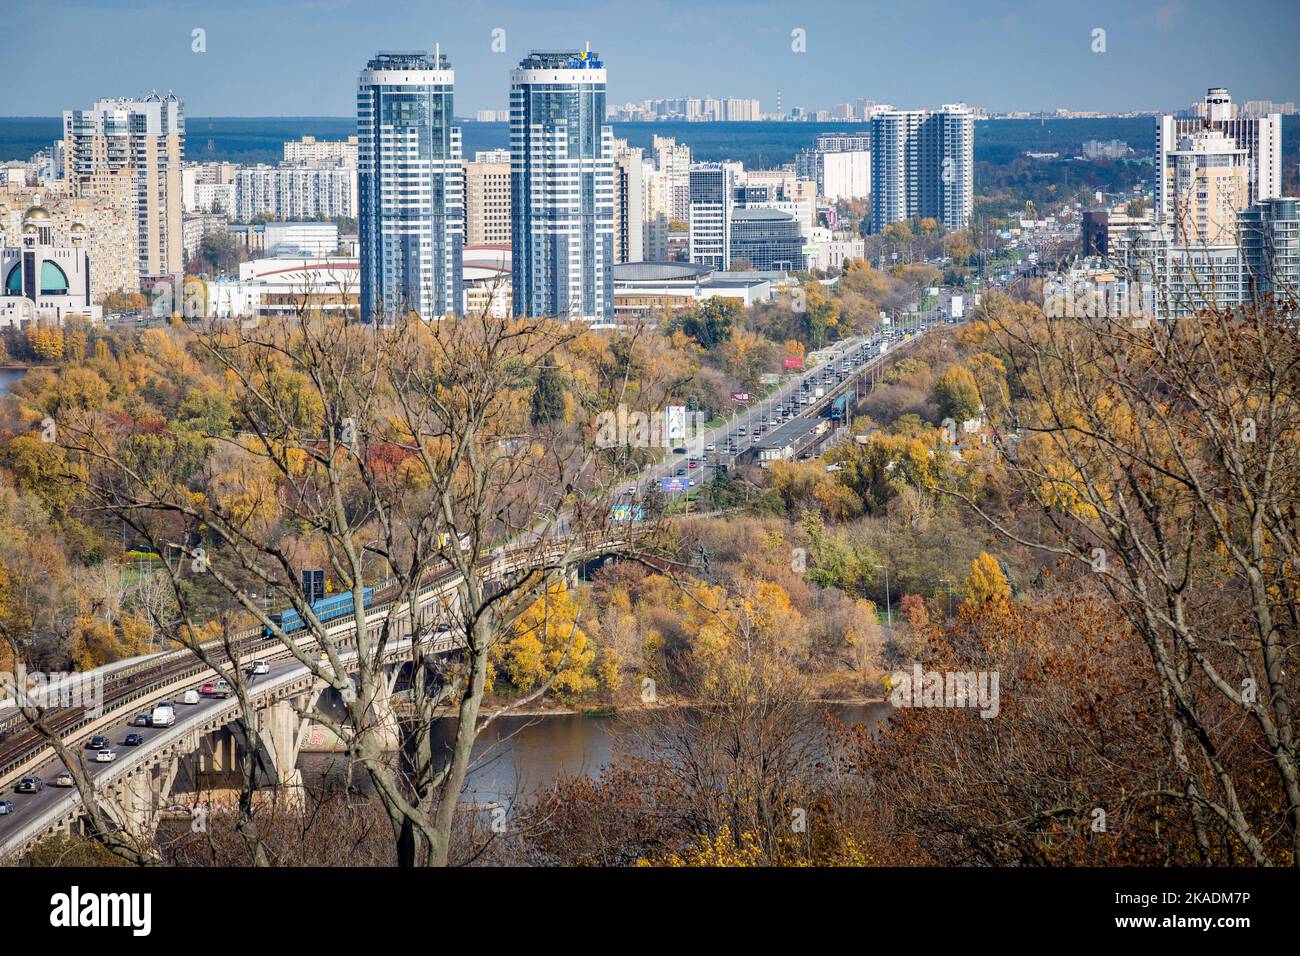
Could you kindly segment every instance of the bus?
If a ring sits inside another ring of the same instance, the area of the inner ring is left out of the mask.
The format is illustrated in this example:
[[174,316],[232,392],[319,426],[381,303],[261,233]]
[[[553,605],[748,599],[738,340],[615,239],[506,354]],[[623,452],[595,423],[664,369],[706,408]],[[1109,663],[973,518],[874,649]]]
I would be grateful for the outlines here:
[[[326,597],[312,604],[312,611],[322,623],[353,613],[353,595],[350,590]],[[296,610],[290,609],[269,615],[271,620],[283,633],[288,634],[300,629],[305,625]],[[363,607],[370,607],[373,597],[373,589],[368,587],[363,590]],[[271,639],[276,636],[270,627],[263,627],[263,639]]]

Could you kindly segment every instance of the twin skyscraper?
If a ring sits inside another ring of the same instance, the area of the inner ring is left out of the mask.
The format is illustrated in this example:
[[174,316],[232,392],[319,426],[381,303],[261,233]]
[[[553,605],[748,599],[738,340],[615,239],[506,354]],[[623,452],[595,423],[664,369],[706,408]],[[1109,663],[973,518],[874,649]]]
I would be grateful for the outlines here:
[[[358,82],[358,218],[361,276],[360,300],[363,319],[383,322],[414,311],[427,321],[463,311],[464,173],[460,129],[453,125],[454,73],[446,56],[433,52],[381,52],[368,62]],[[510,105],[512,288],[514,314],[607,323],[613,321],[614,195],[613,131],[606,123],[606,71],[595,53],[586,50],[532,52],[512,71]]]

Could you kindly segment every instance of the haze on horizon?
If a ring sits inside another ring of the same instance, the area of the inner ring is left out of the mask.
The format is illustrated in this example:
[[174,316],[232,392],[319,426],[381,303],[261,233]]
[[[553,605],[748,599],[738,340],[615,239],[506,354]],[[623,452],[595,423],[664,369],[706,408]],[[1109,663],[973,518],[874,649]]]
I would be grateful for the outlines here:
[[[764,111],[773,111],[778,88],[785,107],[823,108],[862,96],[905,108],[962,100],[995,111],[1073,109],[1117,112],[1188,106],[1211,85],[1228,86],[1235,100],[1300,101],[1300,73],[1293,44],[1300,33],[1300,5],[1290,0],[1241,0],[1230,6],[1198,0],[1160,0],[1148,4],[1107,0],[1070,6],[1011,0],[919,0],[915,2],[719,0],[703,5],[687,0],[591,3],[574,0],[442,0],[289,0],[285,2],[173,0],[46,0],[7,9],[6,35],[23,39],[5,56],[11,75],[24,79],[0,88],[0,116],[53,116],[103,97],[175,90],[194,116],[345,116],[353,114],[357,72],[378,49],[431,49],[438,41],[456,70],[458,115],[507,107],[510,68],[531,49],[591,46],[609,67],[610,103],[689,95],[757,97]],[[205,30],[206,53],[192,51],[193,29]],[[805,30],[806,52],[793,52],[791,34]],[[1105,29],[1105,52],[1092,52],[1096,28]],[[493,52],[493,30],[504,30],[505,52]]]

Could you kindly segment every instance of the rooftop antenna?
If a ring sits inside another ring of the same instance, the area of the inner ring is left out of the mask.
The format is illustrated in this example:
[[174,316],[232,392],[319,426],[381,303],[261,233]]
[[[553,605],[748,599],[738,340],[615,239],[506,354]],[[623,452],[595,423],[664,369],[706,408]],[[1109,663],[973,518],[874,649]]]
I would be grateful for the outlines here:
[[441,69],[440,42],[435,42],[435,69]]

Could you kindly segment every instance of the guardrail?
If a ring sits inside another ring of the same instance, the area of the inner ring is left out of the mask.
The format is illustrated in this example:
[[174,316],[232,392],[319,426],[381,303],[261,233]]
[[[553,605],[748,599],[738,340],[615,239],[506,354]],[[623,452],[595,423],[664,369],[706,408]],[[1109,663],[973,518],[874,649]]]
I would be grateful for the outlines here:
[[[96,728],[115,722],[123,712],[139,701],[162,699],[198,676],[216,673],[206,665],[198,663],[174,675],[164,684],[152,684],[115,699],[111,707],[106,707],[100,714],[84,716],[60,731],[61,740],[75,740],[88,735]],[[48,742],[42,739],[20,755],[13,757],[0,767],[0,788],[4,788],[44,760],[51,748]],[[418,589],[416,613],[427,607],[433,597],[455,587],[459,580],[455,574],[444,570]],[[275,660],[293,656],[291,651],[281,643],[276,642],[262,647],[255,647],[240,656],[234,665],[241,666],[248,661],[263,658]],[[330,620],[326,628],[326,638],[333,638],[336,634],[355,629],[355,613]],[[515,559],[503,553],[498,558],[504,562],[499,570],[505,574],[517,570]],[[624,543],[621,538],[600,541],[599,547],[618,547]],[[318,648],[318,642],[313,639],[297,645],[302,651]],[[410,608],[399,607],[399,617],[411,618]],[[370,606],[372,611],[390,608],[392,602]],[[191,655],[191,651],[183,648],[169,654],[180,656]],[[536,549],[528,547],[516,550],[532,555]],[[376,591],[391,585],[395,579],[389,578]],[[245,637],[260,634],[260,629],[250,629]],[[376,615],[376,624],[388,615],[386,610],[384,615]],[[554,551],[562,554],[567,547],[557,546]]]

